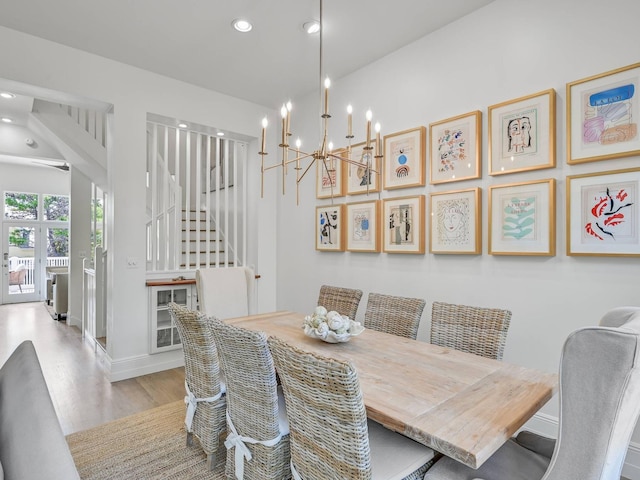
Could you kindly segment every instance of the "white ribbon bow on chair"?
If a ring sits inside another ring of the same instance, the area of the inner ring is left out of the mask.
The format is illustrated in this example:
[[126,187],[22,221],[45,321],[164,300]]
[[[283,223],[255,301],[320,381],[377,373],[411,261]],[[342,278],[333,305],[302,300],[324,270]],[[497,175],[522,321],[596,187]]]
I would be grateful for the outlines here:
[[212,397],[204,398],[196,398],[190,390],[186,381],[185,382],[185,389],[187,393],[184,399],[184,401],[187,406],[186,416],[185,421],[187,432],[192,433],[192,424],[195,413],[197,408],[197,404],[201,402],[213,402],[219,400],[225,392],[224,386],[221,384],[221,391],[216,395]]
[[229,430],[224,444],[227,449],[235,448],[235,477],[239,480],[243,480],[244,470],[244,461],[250,461],[252,456],[250,451],[245,443],[254,444],[260,444],[269,447],[274,446],[283,438],[281,433],[274,439],[266,441],[261,441],[248,437],[240,436],[235,428],[227,411],[226,417]]

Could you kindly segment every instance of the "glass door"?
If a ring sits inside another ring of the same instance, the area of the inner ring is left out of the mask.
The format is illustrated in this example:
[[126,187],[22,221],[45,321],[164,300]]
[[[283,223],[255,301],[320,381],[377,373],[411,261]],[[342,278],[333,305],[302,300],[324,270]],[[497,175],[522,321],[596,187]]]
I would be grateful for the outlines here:
[[41,299],[42,265],[40,261],[40,243],[39,226],[25,222],[11,223],[5,223],[3,231],[5,250],[3,254],[3,273],[5,277],[2,299],[4,303],[11,303],[36,301]]

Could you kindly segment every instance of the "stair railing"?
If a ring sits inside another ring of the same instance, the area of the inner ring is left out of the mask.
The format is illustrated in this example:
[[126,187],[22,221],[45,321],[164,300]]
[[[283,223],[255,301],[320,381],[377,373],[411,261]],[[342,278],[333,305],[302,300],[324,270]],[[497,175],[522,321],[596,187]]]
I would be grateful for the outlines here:
[[[246,264],[245,257],[247,250],[246,207],[247,203],[246,186],[246,144],[239,141],[224,139],[202,131],[181,129],[150,120],[148,124],[149,139],[147,160],[148,182],[148,211],[147,234],[148,238],[147,271],[194,270],[198,268]],[[191,224],[196,228],[191,233]]]
[[103,112],[92,110],[61,104],[59,104],[61,110],[67,114],[71,118],[105,148],[107,142],[106,133],[107,129],[106,122],[106,114]]

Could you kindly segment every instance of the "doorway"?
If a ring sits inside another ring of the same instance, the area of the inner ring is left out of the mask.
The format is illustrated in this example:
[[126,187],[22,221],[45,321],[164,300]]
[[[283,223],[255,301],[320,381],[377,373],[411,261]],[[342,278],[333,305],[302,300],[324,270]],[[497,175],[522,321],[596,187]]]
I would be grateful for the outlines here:
[[48,293],[45,267],[69,268],[69,196],[10,192],[4,192],[4,218],[2,231],[3,259],[3,272],[4,280],[1,298],[3,303],[29,302],[43,300]]

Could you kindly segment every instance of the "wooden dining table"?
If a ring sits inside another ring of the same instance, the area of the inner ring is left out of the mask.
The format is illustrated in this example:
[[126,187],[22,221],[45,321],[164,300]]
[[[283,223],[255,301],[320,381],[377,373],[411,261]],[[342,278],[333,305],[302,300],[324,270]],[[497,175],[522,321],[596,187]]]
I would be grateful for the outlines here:
[[400,433],[476,469],[481,465],[553,396],[557,389],[557,375],[478,356],[452,349],[368,329],[345,343],[332,344],[305,336],[302,329],[304,314],[282,311],[224,320],[229,324],[255,331],[263,331],[303,350],[338,360],[351,362],[357,371],[368,417],[390,429]]

